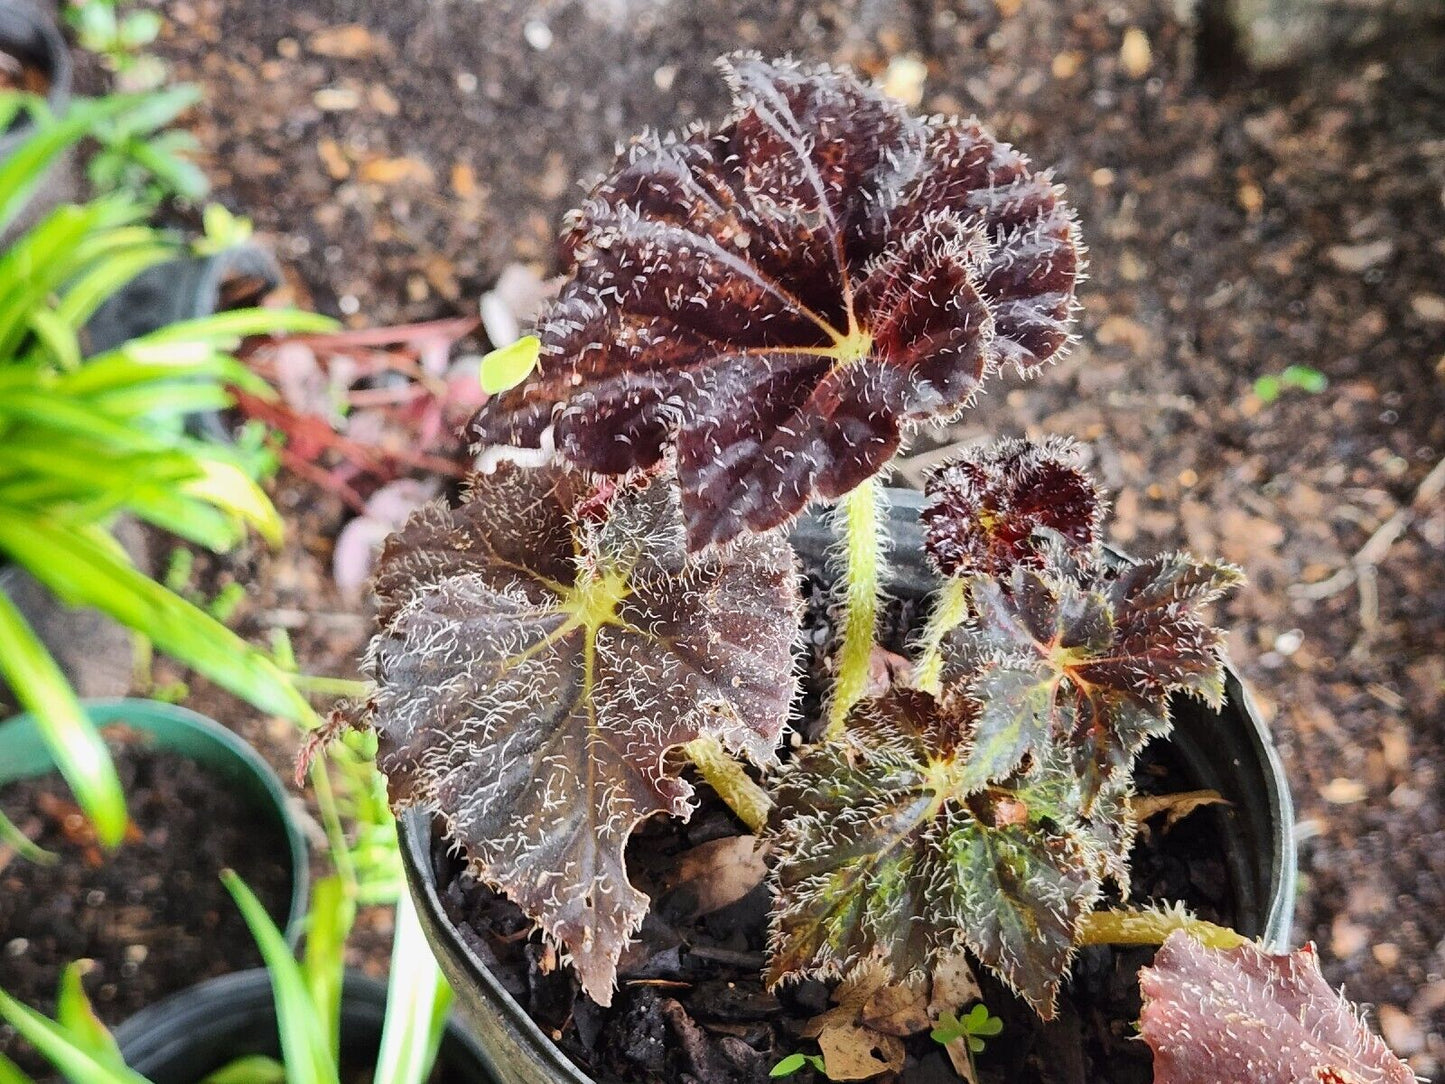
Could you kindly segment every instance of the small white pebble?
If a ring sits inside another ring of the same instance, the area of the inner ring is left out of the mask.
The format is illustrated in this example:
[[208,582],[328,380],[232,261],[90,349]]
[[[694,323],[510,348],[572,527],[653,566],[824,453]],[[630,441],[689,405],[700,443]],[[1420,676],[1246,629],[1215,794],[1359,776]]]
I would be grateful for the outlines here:
[[1304,636],[1302,629],[1295,628],[1284,632],[1277,636],[1274,642],[1274,650],[1283,656],[1288,657],[1296,653],[1303,644]]
[[550,28],[541,21],[534,20],[526,23],[523,29],[524,38],[531,47],[539,51],[545,51],[553,44],[554,38]]

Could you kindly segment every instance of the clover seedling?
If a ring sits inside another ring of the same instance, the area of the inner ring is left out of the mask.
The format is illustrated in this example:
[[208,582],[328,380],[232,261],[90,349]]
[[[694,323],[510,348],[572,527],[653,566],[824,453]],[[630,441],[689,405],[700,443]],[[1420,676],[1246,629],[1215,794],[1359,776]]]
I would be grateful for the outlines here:
[[1285,389],[1296,389],[1311,394],[1319,394],[1328,387],[1328,378],[1318,370],[1307,366],[1291,365],[1277,374],[1268,374],[1260,377],[1254,382],[1253,390],[1256,397],[1266,404],[1276,400]]
[[799,607],[793,554],[778,536],[748,536],[726,550],[699,556],[687,554],[675,482],[665,473],[599,489],[560,466],[526,469],[506,462],[494,474],[477,477],[460,507],[426,507],[389,540],[377,570],[380,627],[365,664],[376,685],[363,717],[379,734],[378,762],[389,778],[394,803],[435,810],[480,877],[508,895],[569,954],[585,991],[602,1005],[610,1003],[617,958],[647,909],[647,898],[628,881],[623,850],[637,822],[658,812],[686,817],[694,803],[674,752],[705,736],[759,764],[771,764],[796,686],[791,657]]
[[930,1033],[931,1039],[943,1045],[963,1038],[971,1054],[982,1053],[986,1046],[986,1039],[998,1036],[1003,1030],[1003,1021],[991,1015],[986,1005],[979,1003],[962,1017],[950,1012],[941,1013],[937,1025]]
[[780,1078],[790,1076],[807,1066],[819,1073],[826,1075],[824,1060],[822,1056],[805,1054],[800,1052],[796,1052],[785,1057],[772,1067],[769,1074],[771,1078]]

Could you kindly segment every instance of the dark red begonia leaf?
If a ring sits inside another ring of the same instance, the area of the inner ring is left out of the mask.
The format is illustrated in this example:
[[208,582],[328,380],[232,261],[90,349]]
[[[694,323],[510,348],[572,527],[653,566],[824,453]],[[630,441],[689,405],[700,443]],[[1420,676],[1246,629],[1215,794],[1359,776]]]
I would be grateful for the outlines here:
[[1099,539],[1104,502],[1096,485],[1073,461],[1073,443],[1053,438],[1039,443],[1008,438],[961,456],[931,473],[926,484],[927,504],[922,514],[927,551],[938,570],[946,576],[981,574],[1007,577],[1017,563],[1042,564],[1045,560],[1045,536],[1084,553],[1093,550]]
[[1028,373],[1055,355],[1066,343],[1081,257],[1072,213],[1048,178],[973,122],[922,120],[847,73],[740,55],[724,62],[737,110],[718,130],[638,139],[578,213],[565,240],[574,265],[558,300],[541,321],[544,357],[533,379],[484,406],[470,426],[477,442],[535,444],[554,421],[557,450],[580,467],[611,474],[651,465],[675,441],[689,543],[693,548],[782,524],[815,497],[838,498],[883,468],[909,425],[948,418],[967,405],[986,375],[1007,361]]
[[1230,950],[1206,947],[1182,930],[1174,932],[1158,951],[1153,965],[1139,973],[1144,1005],[1141,1017],[1141,1036],[1154,1052],[1154,1084],[1414,1084],[1415,1074],[1365,1026],[1361,1013],[1323,979],[1312,944],[1289,954],[1271,954],[1251,942]]

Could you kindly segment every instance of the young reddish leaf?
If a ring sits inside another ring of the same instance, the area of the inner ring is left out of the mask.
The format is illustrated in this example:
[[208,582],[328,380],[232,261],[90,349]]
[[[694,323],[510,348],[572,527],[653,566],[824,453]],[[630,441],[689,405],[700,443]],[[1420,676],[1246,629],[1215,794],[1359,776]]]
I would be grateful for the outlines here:
[[923,692],[899,689],[861,705],[844,739],[808,751],[783,777],[779,789],[773,842],[778,855],[768,977],[772,984],[797,976],[842,974],[866,959],[882,958],[899,978],[928,972],[939,960],[966,946],[1047,1018],[1072,955],[1078,924],[1099,896],[1104,859],[1102,838],[1080,813],[1080,790],[1065,763],[1042,762],[1031,772],[982,789],[968,785],[963,774],[974,720],[961,697],[943,705]]
[[1087,474],[1073,464],[1073,442],[1051,438],[1041,443],[1005,439],[954,460],[931,474],[926,484],[927,505],[922,513],[927,553],[945,577],[976,573],[1006,577],[1016,563],[1043,564],[1044,557],[1040,531],[1080,552],[1090,553],[1098,541],[1103,510],[1101,494]]
[[1108,781],[1125,778],[1138,750],[1151,738],[1169,731],[1168,696],[1179,691],[1217,705],[1223,696],[1222,633],[1205,622],[1199,611],[1243,578],[1233,566],[1199,562],[1174,553],[1115,570],[1086,568],[1083,583],[1055,571],[1018,565],[1006,581],[980,576],[969,585],[975,622],[952,633],[953,660],[945,660],[945,676],[970,684],[970,695],[981,704],[974,749],[965,777],[970,786],[1009,775],[1027,754],[1056,745],[1066,749],[1081,780],[1087,809]]
[[1313,945],[1285,955],[1269,954],[1251,942],[1229,950],[1207,948],[1183,931],[1172,933],[1158,952],[1153,965],[1139,973],[1144,1002],[1141,1020],[1142,1037],[1154,1052],[1155,1084],[1414,1084],[1414,1073],[1365,1027],[1361,1013],[1323,979]]
[[539,327],[544,349],[540,371],[523,386],[493,399],[472,421],[476,441],[535,444],[554,419],[557,450],[582,467],[611,474],[649,466],[675,441],[689,541],[694,548],[784,523],[814,497],[838,498],[883,468],[908,425],[948,418],[967,405],[985,376],[1007,360],[1027,372],[1053,357],[1066,343],[1081,257],[1072,213],[1048,178],[973,122],[921,120],[845,72],[741,55],[722,62],[737,108],[720,129],[636,140],[574,220],[565,242],[573,262],[570,278]]
[[502,465],[495,474],[477,478],[461,507],[429,506],[388,541],[377,577],[381,628],[368,653],[367,669],[378,686],[368,707],[394,802],[438,811],[482,878],[508,894],[547,934],[568,949],[585,990],[600,1004],[610,1003],[617,957],[645,914],[647,899],[628,883],[623,850],[636,823],[652,814],[688,815],[691,793],[666,753],[706,732],[757,763],[771,763],[795,688],[790,649],[800,617],[793,556],[781,537],[761,534],[700,558],[687,555],[675,483],[667,474],[596,493],[569,470]]

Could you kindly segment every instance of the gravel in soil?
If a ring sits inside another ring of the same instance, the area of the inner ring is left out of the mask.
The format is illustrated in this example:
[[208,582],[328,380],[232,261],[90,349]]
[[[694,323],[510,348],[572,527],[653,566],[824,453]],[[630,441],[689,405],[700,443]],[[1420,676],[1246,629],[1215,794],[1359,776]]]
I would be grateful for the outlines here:
[[[103,853],[58,774],[17,782],[0,789],[0,809],[33,841],[60,857],[54,865],[32,864],[0,846],[0,989],[47,1013],[52,1013],[61,971],[74,959],[91,960],[84,983],[102,1020],[111,1026],[164,996],[208,978],[262,964],[242,917],[218,877],[223,868],[233,868],[256,893],[278,924],[285,924],[291,901],[292,877],[285,838],[269,831],[249,804],[191,760],[167,751],[149,749],[108,727],[107,735],[128,800],[132,825],[124,843],[112,855]],[[0,1051],[14,1057],[19,1039],[0,1025]],[[38,1072],[44,1064],[22,1051],[21,1066]]]
[[[1425,1079],[1445,1077],[1445,502],[1428,482],[1445,452],[1445,202],[1445,23],[1397,20],[1380,40],[1268,76],[1252,73],[1199,36],[1176,0],[922,0],[893,4],[864,0],[491,0],[299,0],[283,3],[164,0],[164,50],[181,77],[202,83],[207,102],[191,119],[221,200],[249,216],[294,272],[293,293],[356,325],[474,313],[475,298],[514,260],[551,272],[560,214],[633,131],[722,115],[726,96],[709,62],[736,47],[850,64],[879,77],[900,57],[923,64],[920,109],[973,113],[1042,162],[1054,164],[1079,212],[1092,260],[1075,353],[1025,388],[1004,379],[955,428],[917,442],[899,472],[908,485],[952,446],[993,435],[1067,433],[1089,442],[1094,468],[1115,496],[1111,540],[1142,556],[1180,546],[1243,563],[1252,583],[1221,608],[1233,655],[1271,719],[1299,806],[1302,876],[1296,939],[1320,942],[1327,978],[1370,1005],[1385,1037]],[[277,496],[296,528],[288,550],[240,573],[255,586],[240,619],[248,635],[290,628],[303,666],[312,672],[348,673],[367,630],[362,606],[338,601],[325,569],[343,514],[331,499],[291,477]],[[195,696],[285,764],[295,739],[198,682]],[[1255,382],[1295,365],[1321,371],[1325,390],[1259,396]]]

